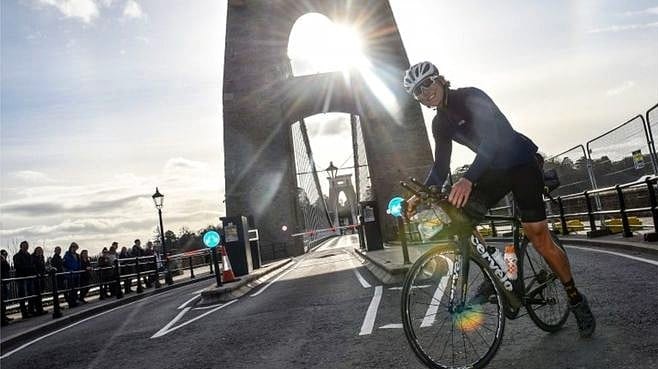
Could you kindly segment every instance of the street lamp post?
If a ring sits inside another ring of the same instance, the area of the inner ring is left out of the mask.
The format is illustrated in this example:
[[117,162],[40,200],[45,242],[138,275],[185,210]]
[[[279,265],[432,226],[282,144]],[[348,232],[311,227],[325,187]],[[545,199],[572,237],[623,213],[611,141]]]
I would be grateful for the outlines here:
[[[331,160],[330,165],[324,170],[329,173],[331,181],[330,186],[330,192],[332,192],[332,188],[335,192],[335,179],[337,175],[338,170],[337,166],[336,168]],[[335,199],[334,204],[331,205],[334,207],[334,222],[333,226],[338,228],[339,224],[338,203],[338,194],[335,194]]]
[[159,219],[161,240],[162,246],[162,252],[164,257],[165,269],[165,282],[169,285],[173,285],[173,279],[170,272],[168,260],[168,256],[166,251],[166,247],[164,231],[162,217],[162,209],[164,197],[159,191],[156,186],[156,192],[152,196],[155,206],[158,211]]

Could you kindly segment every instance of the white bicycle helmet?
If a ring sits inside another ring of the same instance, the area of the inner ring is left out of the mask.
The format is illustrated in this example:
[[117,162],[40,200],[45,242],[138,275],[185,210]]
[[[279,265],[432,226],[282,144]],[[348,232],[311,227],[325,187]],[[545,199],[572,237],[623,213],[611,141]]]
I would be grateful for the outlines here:
[[422,81],[431,76],[438,76],[439,74],[438,68],[430,62],[420,62],[410,67],[406,72],[403,81],[404,88],[406,89],[409,94],[413,94],[414,89],[419,85]]

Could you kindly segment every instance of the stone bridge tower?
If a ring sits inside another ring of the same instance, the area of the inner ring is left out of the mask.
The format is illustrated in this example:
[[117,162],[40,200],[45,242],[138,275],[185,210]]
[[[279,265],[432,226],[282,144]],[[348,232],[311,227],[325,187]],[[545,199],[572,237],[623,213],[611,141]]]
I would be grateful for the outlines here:
[[[387,202],[393,195],[402,193],[398,181],[410,176],[424,178],[433,160],[420,106],[404,92],[400,81],[409,64],[389,3],[385,0],[229,0],[228,5],[223,89],[226,198],[227,215],[253,215],[263,244],[285,244],[289,256],[303,253],[302,243],[290,237],[290,233],[299,230],[296,211],[296,173],[290,125],[303,118],[325,112],[338,112],[358,115],[361,123],[373,190],[376,195],[384,237],[392,238],[393,221],[385,213]],[[357,70],[350,71],[348,80],[339,72],[294,77],[287,54],[290,31],[299,17],[312,12],[323,14],[336,23],[354,25],[364,37],[364,52],[373,67],[367,75]],[[287,232],[282,231],[282,225],[287,225]],[[383,91],[389,98],[381,99]]]

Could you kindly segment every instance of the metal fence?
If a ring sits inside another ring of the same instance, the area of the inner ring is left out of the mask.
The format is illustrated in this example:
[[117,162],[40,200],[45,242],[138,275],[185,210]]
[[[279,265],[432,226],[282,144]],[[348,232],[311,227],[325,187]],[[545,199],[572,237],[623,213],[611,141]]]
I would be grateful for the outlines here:
[[592,182],[585,149],[583,145],[579,145],[553,156],[545,160],[544,168],[548,170],[555,169],[560,180],[560,187],[554,191],[555,195],[561,195],[579,192],[592,189]]
[[591,163],[595,188],[612,186],[616,184],[633,182],[645,175],[655,174],[648,131],[644,119],[640,114],[630,120],[594,139],[588,141],[586,145]]
[[164,274],[168,272],[174,275],[180,275],[185,270],[189,270],[191,278],[195,278],[195,270],[206,266],[210,266],[210,273],[213,273],[209,249],[202,249],[169,256],[168,261],[162,261],[158,255],[115,259],[113,265],[104,265],[92,267],[85,270],[58,272],[53,268],[44,273],[28,276],[19,276],[0,280],[1,292],[1,305],[3,312],[20,310],[24,317],[36,314],[43,314],[43,305],[53,305],[53,319],[62,316],[60,303],[65,302],[71,307],[75,307],[88,296],[97,295],[102,299],[111,297],[122,298],[124,294],[132,292],[134,286],[137,293],[142,293],[144,289],[152,287],[159,288]]

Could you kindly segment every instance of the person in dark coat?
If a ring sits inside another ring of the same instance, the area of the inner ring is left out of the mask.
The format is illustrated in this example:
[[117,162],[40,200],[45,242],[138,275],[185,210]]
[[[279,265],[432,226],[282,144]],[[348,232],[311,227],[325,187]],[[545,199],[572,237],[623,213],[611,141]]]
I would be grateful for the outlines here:
[[69,245],[69,250],[65,254],[63,260],[63,265],[66,272],[70,272],[67,276],[67,301],[70,308],[78,306],[77,299],[77,293],[79,286],[80,280],[78,271],[80,270],[80,261],[79,256],[76,252],[79,246],[74,241]]
[[[27,241],[22,241],[20,244],[20,251],[13,256],[14,265],[17,278],[22,277],[35,277],[36,271],[33,264],[31,255],[28,253],[29,245]],[[29,278],[27,279],[21,279],[16,281],[18,289],[18,297],[24,297],[34,295],[34,288],[33,278]],[[29,298],[27,308],[24,300],[19,301],[22,318],[27,318],[35,314],[34,300]]]
[[[0,315],[1,317],[1,325],[4,326],[8,324],[12,319],[7,316],[6,311],[6,306],[4,302],[8,299],[9,289],[5,283],[1,283],[0,299],[2,299]],[[3,248],[0,252],[0,277],[2,280],[10,278],[10,265],[7,260],[8,256],[8,252]]]
[[33,287],[34,289],[34,293],[38,295],[38,296],[34,298],[35,315],[39,315],[46,314],[43,308],[41,293],[43,292],[45,285],[46,272],[46,268],[44,254],[42,247],[36,247],[34,251],[31,256],[33,264],[37,278],[35,278]]
[[[54,269],[55,273],[62,273],[64,270],[63,264],[63,260],[61,254],[61,246],[55,246],[53,256],[49,260],[49,264],[52,269]],[[64,289],[64,279],[62,275],[58,275],[56,279],[58,288],[60,290]]]
[[88,303],[85,299],[87,295],[90,288],[88,286],[90,282],[91,278],[91,269],[92,271],[91,261],[88,255],[88,250],[82,250],[80,254],[80,271],[82,271],[80,275],[80,286],[79,301],[83,303]]
[[[127,248],[124,245],[121,249],[119,256],[120,272],[122,275],[126,274],[130,274],[134,273],[132,265],[132,261],[127,259],[131,258],[131,255]],[[132,277],[128,277],[124,279],[124,295],[132,292],[131,286],[132,282]]]
[[112,264],[110,263],[108,247],[104,247],[101,254],[98,258],[98,267],[97,274],[100,284],[99,299],[103,300],[110,297],[109,290],[110,292],[110,283],[108,283],[112,277]]

